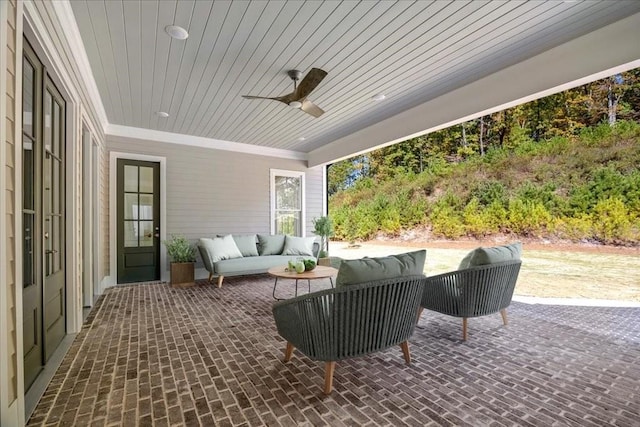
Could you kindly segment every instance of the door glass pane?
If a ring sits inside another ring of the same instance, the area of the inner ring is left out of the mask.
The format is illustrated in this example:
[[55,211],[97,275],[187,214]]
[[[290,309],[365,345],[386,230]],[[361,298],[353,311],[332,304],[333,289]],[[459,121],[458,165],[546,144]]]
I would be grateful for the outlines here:
[[61,196],[60,191],[62,183],[61,180],[61,164],[59,160],[55,158],[52,158],[53,173],[52,184],[53,204],[52,209],[52,213],[58,214],[62,214],[61,203]]
[[124,219],[138,219],[138,194],[134,193],[125,193],[124,198]]
[[60,133],[62,128],[61,117],[61,107],[57,102],[53,101],[53,122],[52,131],[53,133],[52,138],[53,144],[52,151],[56,156],[60,156],[61,151],[60,150]]
[[138,192],[138,167],[136,166],[124,165],[124,190],[127,192]]
[[46,154],[44,159],[43,182],[43,203],[44,201],[43,210],[44,214],[47,215],[51,213],[52,205],[52,182],[51,178],[52,162],[52,158],[50,154]]
[[298,177],[275,176],[276,192],[276,209],[280,210],[283,209],[287,209],[296,210],[301,208],[301,179]]
[[33,143],[29,138],[25,137],[23,139],[23,209],[35,210],[34,200],[35,202],[34,189],[34,173],[35,169],[34,164],[35,158],[34,156]]
[[140,187],[139,191],[147,193],[153,193],[153,168],[149,167],[140,167]]
[[52,126],[52,99],[51,94],[47,91],[45,91],[44,110],[44,138],[45,150],[51,151],[52,147],[51,148]]
[[139,224],[140,230],[140,234],[139,247],[149,247],[153,246],[153,221],[140,221]]
[[137,234],[138,226],[138,221],[124,221],[124,247],[138,247],[138,232]]
[[33,121],[34,117],[33,110],[35,102],[34,101],[34,69],[30,62],[26,58],[23,62],[23,132],[33,137]]
[[139,198],[140,202],[139,211],[139,218],[142,220],[153,220],[153,194],[140,194]]

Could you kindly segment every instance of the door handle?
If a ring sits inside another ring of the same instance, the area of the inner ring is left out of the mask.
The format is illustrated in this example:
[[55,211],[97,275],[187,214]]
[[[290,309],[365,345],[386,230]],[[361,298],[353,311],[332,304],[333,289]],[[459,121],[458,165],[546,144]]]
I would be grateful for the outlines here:
[[57,250],[45,250],[45,254],[49,255],[50,254],[54,254],[58,252]]

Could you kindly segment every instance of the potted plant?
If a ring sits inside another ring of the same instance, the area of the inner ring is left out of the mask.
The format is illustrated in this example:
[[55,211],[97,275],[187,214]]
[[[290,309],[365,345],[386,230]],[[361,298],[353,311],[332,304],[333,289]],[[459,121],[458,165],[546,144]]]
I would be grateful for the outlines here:
[[[329,238],[333,236],[334,232],[333,227],[331,220],[328,216],[321,216],[323,217],[313,219],[314,230],[314,234],[320,236],[320,249],[318,255],[318,263],[322,265],[329,265],[326,260],[329,256]],[[323,260],[321,263],[321,258]]]
[[174,287],[187,287],[194,286],[196,253],[196,248],[183,235],[172,235],[171,239],[163,242],[166,247],[168,256],[171,260],[170,269],[170,284]]

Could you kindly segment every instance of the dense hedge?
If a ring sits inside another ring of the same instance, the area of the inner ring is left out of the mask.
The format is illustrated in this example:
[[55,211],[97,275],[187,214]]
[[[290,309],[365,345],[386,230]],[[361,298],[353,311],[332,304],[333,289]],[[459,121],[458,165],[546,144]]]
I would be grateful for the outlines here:
[[434,235],[450,238],[465,236],[483,237],[498,232],[533,237],[556,237],[578,241],[596,241],[613,244],[640,245],[640,125],[634,122],[619,122],[613,128],[605,124],[592,128],[585,128],[577,138],[558,137],[538,142],[525,139],[514,149],[491,149],[485,156],[479,156],[457,163],[449,163],[441,159],[431,159],[426,169],[420,174],[400,174],[381,182],[368,178],[360,179],[350,188],[338,192],[330,198],[330,215],[334,221],[336,238],[350,241],[371,239],[380,232],[393,235],[418,225],[430,227]]

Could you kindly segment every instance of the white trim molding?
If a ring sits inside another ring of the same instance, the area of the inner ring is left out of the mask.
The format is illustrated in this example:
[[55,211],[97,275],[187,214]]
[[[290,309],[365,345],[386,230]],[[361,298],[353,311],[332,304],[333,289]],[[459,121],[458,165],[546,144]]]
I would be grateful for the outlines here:
[[106,129],[105,133],[110,136],[114,136],[186,145],[221,150],[250,154],[280,158],[306,161],[307,157],[306,153],[294,151],[228,141],[182,134],[168,132],[156,130],[109,124]]
[[77,23],[69,1],[54,1],[53,6],[61,25],[65,30],[65,35],[70,48],[80,72],[80,76],[87,90],[93,106],[103,129],[107,127],[108,123],[107,117],[97,85],[95,81]]
[[[166,209],[166,158],[162,157],[131,153],[115,152],[110,152],[109,175],[109,228],[110,254],[109,263],[110,261],[109,277],[105,279],[101,285],[100,294],[103,293],[105,287],[117,285],[117,181],[117,159],[137,160],[160,163],[160,242],[166,241],[166,224],[167,220]],[[162,244],[160,246],[160,269],[162,281],[168,281],[168,267],[166,250]]]

